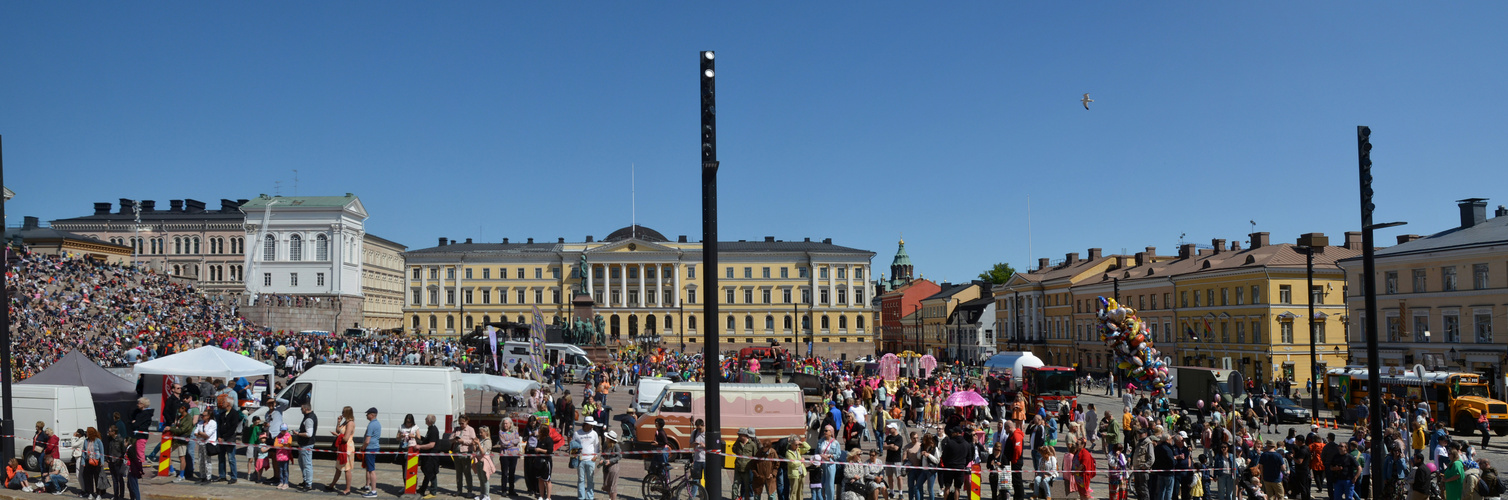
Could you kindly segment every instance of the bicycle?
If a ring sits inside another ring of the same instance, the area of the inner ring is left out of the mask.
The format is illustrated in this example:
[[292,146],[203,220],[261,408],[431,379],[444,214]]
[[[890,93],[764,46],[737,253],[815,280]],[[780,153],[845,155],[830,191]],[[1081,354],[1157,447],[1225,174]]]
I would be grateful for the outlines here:
[[[646,500],[708,500],[708,493],[691,474],[691,464],[688,460],[682,467],[683,474],[673,478],[669,477],[670,464],[666,464],[664,470],[650,474],[645,478],[642,488],[642,497]],[[696,494],[691,494],[694,487]]]

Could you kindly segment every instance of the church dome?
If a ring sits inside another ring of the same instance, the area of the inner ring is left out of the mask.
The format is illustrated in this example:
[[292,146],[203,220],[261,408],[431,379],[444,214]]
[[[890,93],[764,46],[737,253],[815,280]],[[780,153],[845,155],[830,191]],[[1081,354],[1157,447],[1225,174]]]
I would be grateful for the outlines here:
[[626,240],[632,238],[636,238],[642,241],[653,242],[669,242],[664,236],[655,230],[639,225],[631,225],[612,232],[602,241],[606,242],[612,242]]

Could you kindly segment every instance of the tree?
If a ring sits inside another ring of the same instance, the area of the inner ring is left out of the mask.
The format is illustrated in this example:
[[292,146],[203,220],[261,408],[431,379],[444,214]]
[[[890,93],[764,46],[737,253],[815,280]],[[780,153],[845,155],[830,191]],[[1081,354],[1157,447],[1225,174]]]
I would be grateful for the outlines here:
[[979,274],[979,279],[995,284],[1005,284],[1016,271],[1007,263],[995,263],[992,268]]

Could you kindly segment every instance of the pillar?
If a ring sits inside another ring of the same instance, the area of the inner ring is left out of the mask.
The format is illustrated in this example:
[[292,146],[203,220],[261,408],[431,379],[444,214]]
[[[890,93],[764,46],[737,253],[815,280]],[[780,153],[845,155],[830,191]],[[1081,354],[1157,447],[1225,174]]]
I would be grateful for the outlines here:
[[640,292],[638,307],[646,307],[647,300],[645,284],[646,280],[645,273],[646,265],[642,263],[637,265],[640,272],[638,280],[638,288]]

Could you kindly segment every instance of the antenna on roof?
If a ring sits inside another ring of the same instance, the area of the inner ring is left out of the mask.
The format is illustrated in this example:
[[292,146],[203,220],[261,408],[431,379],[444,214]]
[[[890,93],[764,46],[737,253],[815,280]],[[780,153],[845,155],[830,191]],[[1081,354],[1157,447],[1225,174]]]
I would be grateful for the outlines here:
[[274,181],[275,187],[274,191],[275,193],[274,197],[275,196],[281,196],[281,182],[280,180],[278,181]]
[[1181,247],[1184,243],[1184,240],[1186,236],[1186,233],[1181,233],[1179,239],[1179,244]]
[[1031,262],[1032,254],[1031,225],[1030,202],[1029,194],[1026,198],[1026,210],[1028,230],[1028,256],[1027,263]]
[[1249,222],[1251,226],[1251,233],[1255,234],[1255,226],[1256,224],[1254,220],[1250,220]]
[[293,168],[294,177],[293,192],[293,196],[297,196],[298,184],[298,170]]

